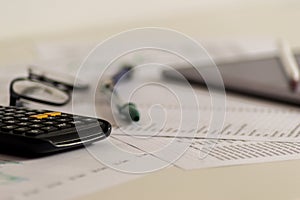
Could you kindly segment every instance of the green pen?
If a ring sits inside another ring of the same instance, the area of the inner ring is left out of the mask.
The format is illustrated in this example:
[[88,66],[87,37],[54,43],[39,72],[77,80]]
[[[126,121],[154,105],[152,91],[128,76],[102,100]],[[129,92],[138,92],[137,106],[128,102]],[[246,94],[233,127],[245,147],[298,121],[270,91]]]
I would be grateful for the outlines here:
[[101,88],[103,93],[109,98],[107,99],[112,99],[113,104],[115,105],[117,109],[119,114],[122,118],[127,120],[136,122],[140,120],[140,115],[138,110],[135,104],[131,102],[125,103],[122,100],[119,96],[115,88],[115,90],[114,91],[114,87],[117,82],[122,78],[126,78],[127,79],[131,78],[131,72],[132,66],[125,65],[119,72],[114,75],[108,80],[105,82]]

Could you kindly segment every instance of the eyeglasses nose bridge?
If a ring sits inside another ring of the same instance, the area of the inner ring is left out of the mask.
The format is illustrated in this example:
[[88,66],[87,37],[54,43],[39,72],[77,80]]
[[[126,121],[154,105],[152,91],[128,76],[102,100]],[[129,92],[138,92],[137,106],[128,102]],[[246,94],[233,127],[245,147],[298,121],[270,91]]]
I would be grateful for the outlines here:
[[12,91],[10,92],[10,96],[9,105],[12,106],[16,106],[17,105],[17,101],[20,99],[18,95],[17,95]]

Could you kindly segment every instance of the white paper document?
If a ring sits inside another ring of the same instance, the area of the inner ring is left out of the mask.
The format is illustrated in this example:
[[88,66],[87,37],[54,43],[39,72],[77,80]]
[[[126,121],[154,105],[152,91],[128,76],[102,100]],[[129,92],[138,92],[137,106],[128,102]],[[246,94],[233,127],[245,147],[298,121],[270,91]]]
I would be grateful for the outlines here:
[[[252,141],[230,140],[216,140],[216,141],[204,139],[196,139],[192,140],[185,138],[154,137],[150,138],[137,138],[126,136],[118,136],[119,139],[127,143],[129,143],[146,152],[167,162],[170,162],[176,166],[185,169],[196,169],[212,167],[217,167],[235,165],[239,165],[255,163],[270,162],[288,160],[300,159],[300,143],[282,142],[262,142]],[[189,147],[183,153],[181,146],[188,143]],[[164,154],[158,153],[161,148],[165,148]],[[172,160],[169,158],[173,158],[178,156],[178,160]],[[171,143],[174,147],[173,148],[169,147]],[[210,143],[213,146],[205,146]]]
[[[213,105],[209,92],[200,88],[194,88],[191,94],[191,88],[165,79],[161,75],[161,71],[149,69],[136,70],[133,79],[124,84],[118,86],[119,95],[126,101],[130,101],[135,103],[140,112],[141,118],[139,122],[130,124],[120,124],[111,116],[96,109],[96,113],[113,124],[113,130],[109,139],[98,142],[86,149],[84,148],[40,158],[23,158],[5,155],[0,155],[0,200],[69,199],[80,196],[137,178],[145,174],[126,173],[123,171],[134,171],[142,162],[146,166],[145,171],[158,170],[158,167],[174,166],[184,169],[194,169],[286,160],[300,159],[300,109],[295,107],[234,94],[226,95],[224,105]],[[84,48],[80,45],[44,45],[37,47],[40,57],[39,63],[45,69],[49,68],[75,74],[83,58],[95,44],[89,44]],[[226,47],[219,45],[213,45],[209,42],[205,45],[214,58],[240,58],[241,54],[245,56],[254,56],[265,51],[260,42],[248,44],[234,43],[228,42]],[[9,82],[14,78],[27,76],[26,66],[22,67],[0,68],[0,90],[1,94],[0,99],[1,105],[7,105],[9,100]],[[85,114],[95,108],[85,104],[86,93],[82,92],[80,99],[63,107],[53,107],[45,105],[28,105],[38,108],[68,112],[74,112],[74,106],[78,114]],[[113,154],[113,147],[110,142],[114,143],[116,147],[130,152],[130,156],[124,157]],[[213,117],[225,114],[219,131],[211,123]],[[100,160],[91,152],[95,151],[103,153],[105,159],[110,159],[110,166]],[[104,64],[100,60],[94,63],[92,69],[96,70]],[[131,59],[137,61],[148,62],[148,58],[138,56]],[[270,52],[274,52],[273,43],[268,41],[267,45]],[[90,82],[98,78],[91,74],[85,78]],[[104,101],[97,101],[99,107],[110,105]],[[169,57],[159,59],[168,62]],[[253,46],[247,50],[247,45]],[[180,96],[185,98],[180,102]]]
[[[300,112],[299,108],[257,99],[234,95],[227,95],[225,103],[223,107],[218,107],[211,105],[211,100],[209,92],[199,89],[194,89],[195,95],[197,97],[198,105],[190,104],[186,101],[182,103],[178,102],[172,95],[167,95],[166,91],[163,87],[169,87],[178,92],[182,93],[182,96],[194,96],[189,94],[191,90],[181,86],[175,86],[166,81],[162,81],[164,86],[162,87],[156,85],[149,86],[140,92],[136,92],[132,101],[136,103],[141,113],[141,122],[139,123],[121,127],[119,135],[128,132],[132,135],[149,136],[153,135],[162,136],[175,136],[197,138],[211,138],[262,141],[277,141],[300,142]],[[225,108],[225,114],[222,129],[216,130],[211,124],[211,118],[223,114]],[[186,122],[182,127],[179,122],[185,116]],[[199,123],[195,127],[195,116],[199,116]],[[184,116],[183,113],[189,113]],[[149,121],[153,122],[150,125]]]
[[131,159],[127,157],[122,158],[118,157],[112,157],[110,162],[111,166],[106,166],[106,163],[102,163],[84,148],[41,158],[29,159],[0,155],[0,200],[11,200],[20,199],[24,200],[56,199],[67,199],[83,195],[137,178],[144,174],[139,174],[126,173],[113,169],[128,168],[137,165],[134,163],[149,160],[153,163],[164,164],[165,162],[117,140],[111,138],[104,141],[101,141],[88,148],[98,149],[98,152],[109,155],[111,151],[111,147],[110,142],[112,142],[120,148],[131,150],[139,154],[132,154]]

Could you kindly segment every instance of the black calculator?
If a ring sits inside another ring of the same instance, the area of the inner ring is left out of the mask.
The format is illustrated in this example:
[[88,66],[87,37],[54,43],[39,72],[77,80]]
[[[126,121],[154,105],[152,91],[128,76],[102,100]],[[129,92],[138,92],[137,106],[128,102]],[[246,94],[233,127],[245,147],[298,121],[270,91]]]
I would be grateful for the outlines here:
[[110,135],[111,129],[110,123],[102,119],[100,119],[70,114],[54,111],[29,109],[24,107],[4,106],[0,106],[0,147],[7,150],[15,153],[22,152],[40,154],[44,154],[56,152],[89,144],[106,138]]

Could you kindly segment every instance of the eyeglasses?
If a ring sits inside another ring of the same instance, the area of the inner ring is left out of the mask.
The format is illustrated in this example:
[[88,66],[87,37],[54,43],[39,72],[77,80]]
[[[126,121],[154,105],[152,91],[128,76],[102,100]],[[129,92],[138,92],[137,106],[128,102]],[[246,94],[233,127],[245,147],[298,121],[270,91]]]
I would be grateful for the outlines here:
[[28,70],[28,77],[17,78],[13,80],[10,84],[10,106],[23,106],[24,102],[20,100],[24,100],[55,106],[61,106],[65,105],[70,101],[71,97],[71,92],[74,90],[83,90],[88,88],[88,85],[86,83],[77,81],[74,86],[75,79],[74,77],[64,74],[52,72],[49,71],[45,72],[40,70],[36,67],[30,67]]

